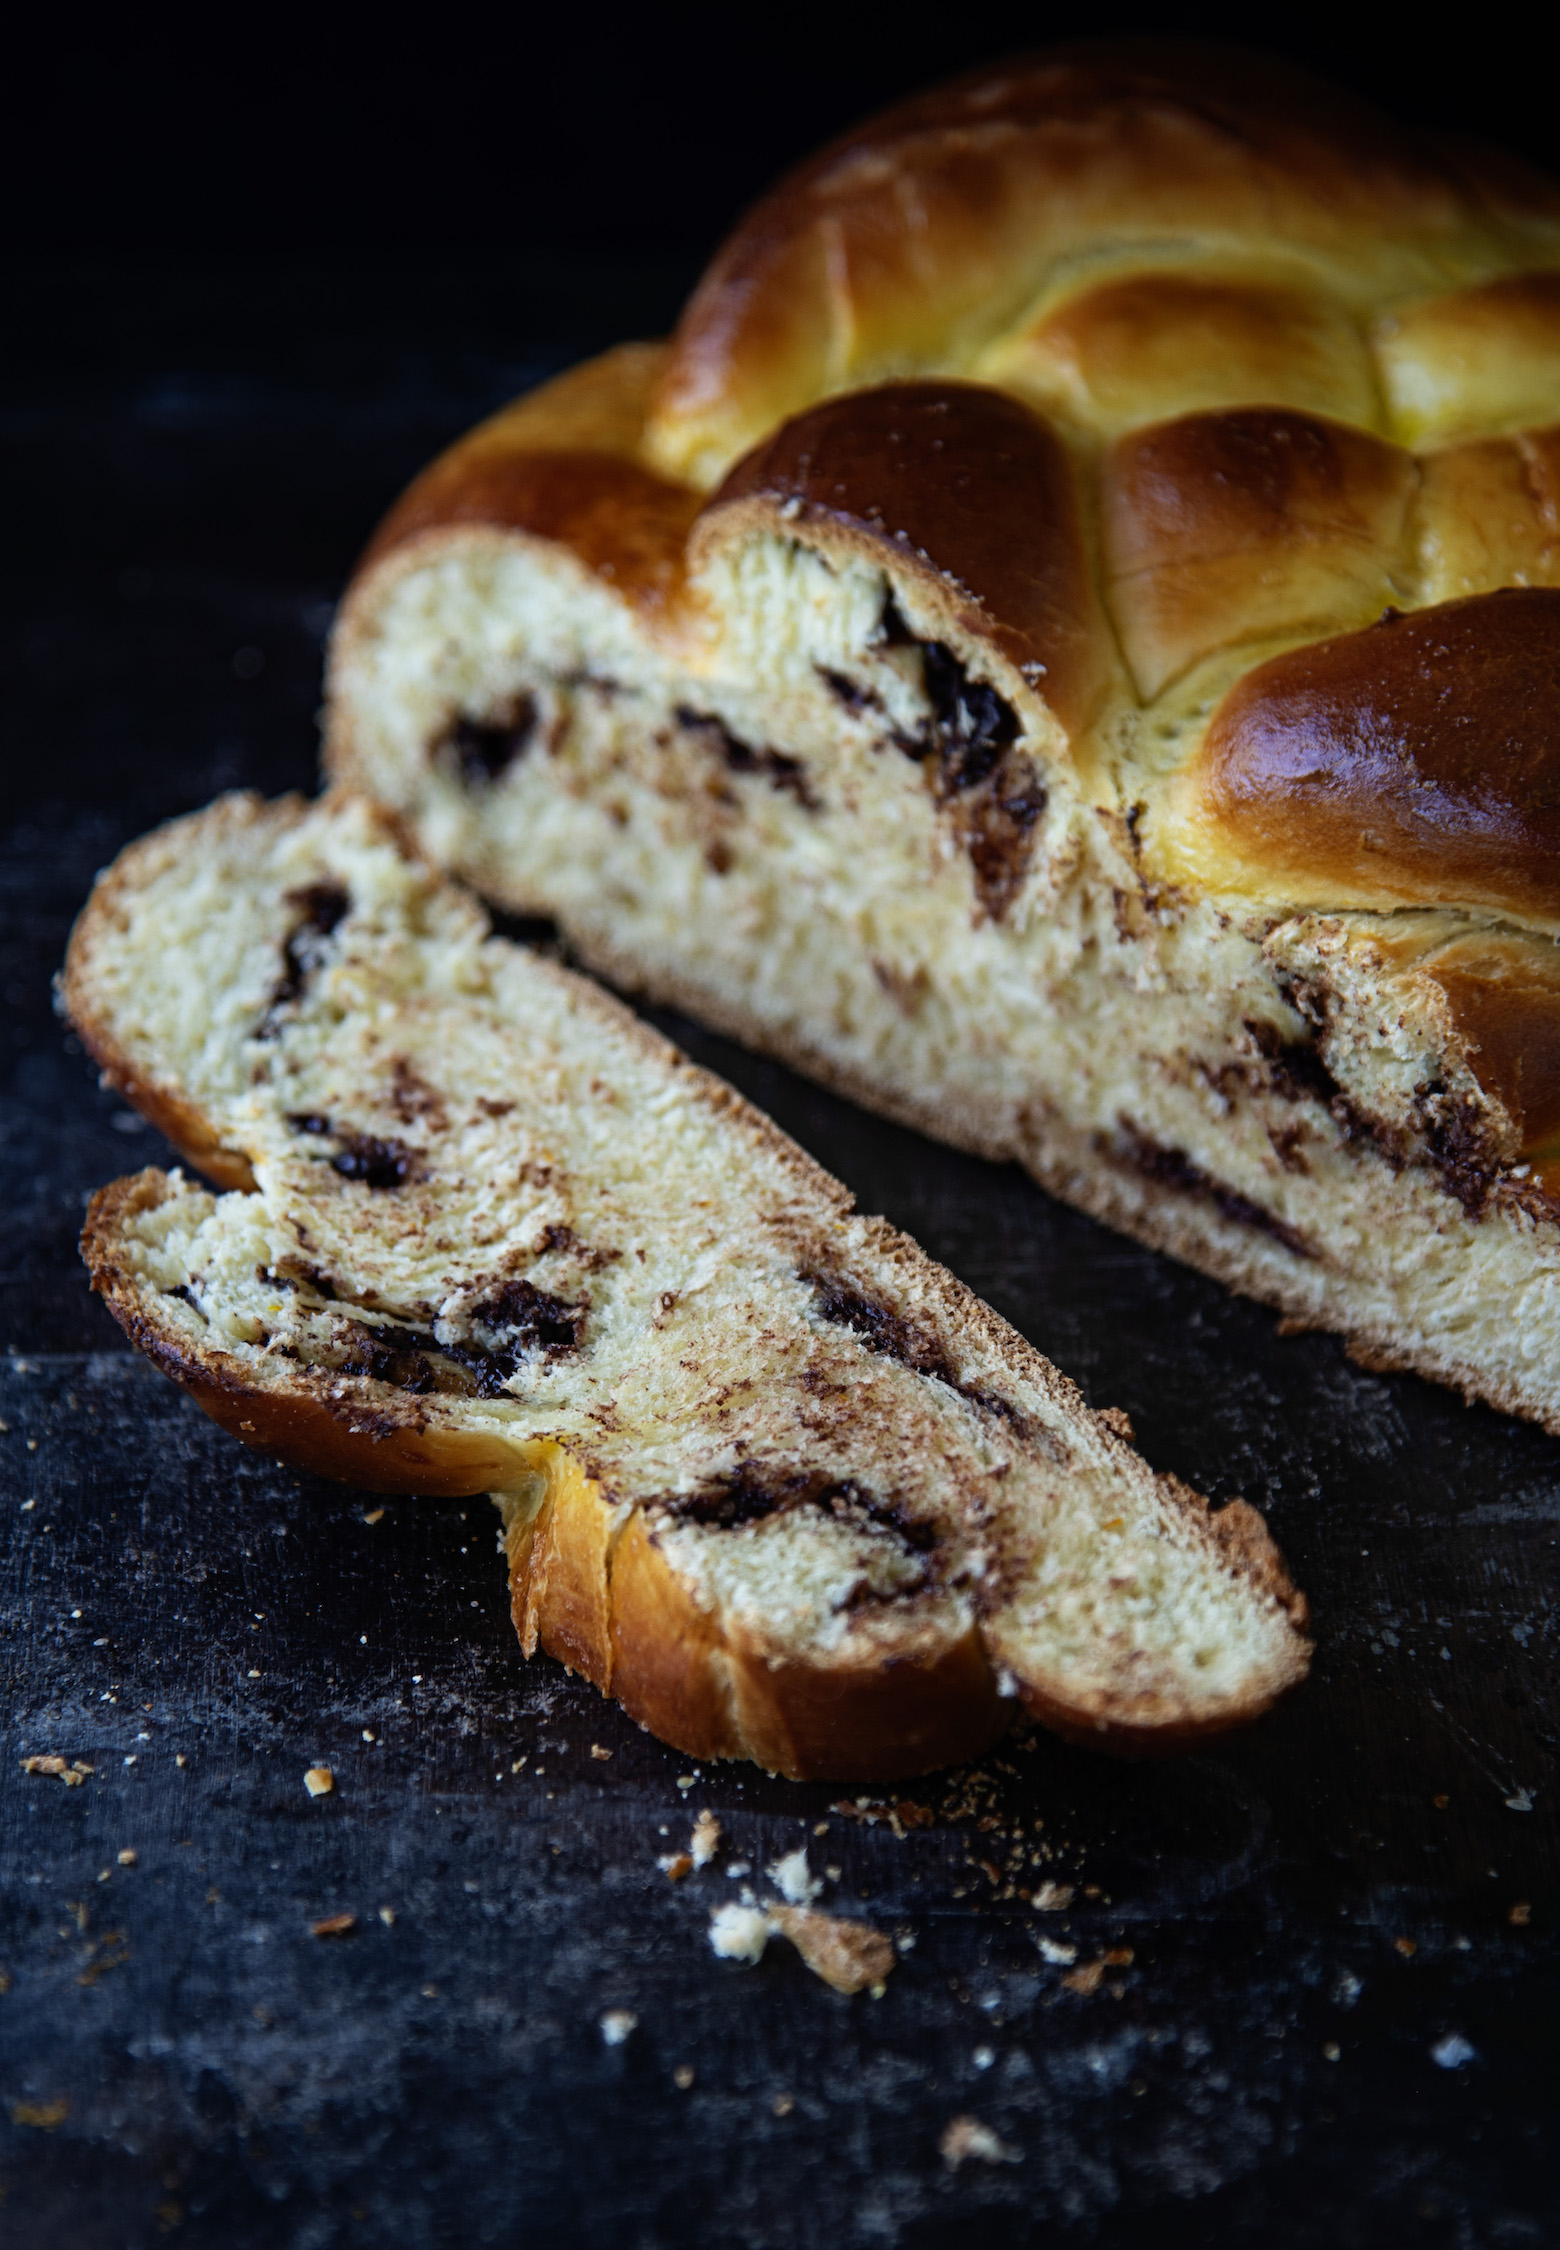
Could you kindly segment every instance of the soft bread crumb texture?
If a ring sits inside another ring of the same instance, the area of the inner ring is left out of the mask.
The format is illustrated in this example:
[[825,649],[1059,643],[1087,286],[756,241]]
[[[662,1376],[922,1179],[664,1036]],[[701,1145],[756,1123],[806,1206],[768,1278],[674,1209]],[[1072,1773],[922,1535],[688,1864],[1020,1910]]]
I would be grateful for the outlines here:
[[[1312,83],[1227,54],[1040,57],[876,120],[767,199],[730,241],[697,293],[673,344],[579,369],[446,457],[411,514],[394,518],[344,604],[331,656],[330,768],[408,822],[423,849],[514,911],[555,916],[584,960],[957,1145],[1018,1160],[1054,1192],[1280,1308],[1291,1322],[1350,1335],[1359,1357],[1409,1367],[1560,1429],[1560,835],[1552,674],[1560,634],[1560,191],[1533,176],[1517,197]],[[1002,465],[972,431],[969,387],[1023,403],[1037,444],[1063,450],[1090,526],[1084,594],[1063,569],[1061,512],[1006,525]],[[669,537],[658,594],[598,544],[597,485],[620,464],[626,508],[648,470],[697,511]],[[1463,649],[1455,755],[1391,717],[1444,632]],[[1296,655],[1327,650],[1326,681],[1396,683],[1370,760],[1353,733],[1357,685],[1324,725]],[[907,447],[919,415],[947,434],[896,484],[868,426],[899,385]],[[579,520],[498,480],[591,453]],[[798,462],[826,438],[841,475],[810,485]],[[973,531],[957,493],[990,489]]]
[[[919,1771],[992,1739],[1023,1702],[1065,1732],[1123,1747],[1171,1743],[1250,1718],[1305,1671],[1304,1611],[1255,1512],[1207,1505],[1151,1470],[1038,1353],[901,1235],[853,1212],[845,1192],[756,1114],[586,982],[489,933],[477,908],[406,855],[360,801],[265,805],[238,796],[135,846],[100,883],[75,937],[65,985],[77,1026],[133,1098],[144,1080],[250,1168],[254,1190],[212,1194],[177,1174],[145,1173],[100,1196],[83,1238],[96,1283],[133,1337],[243,1439],[364,1485],[498,1496],[522,1645],[546,1646],[695,1755],[752,1755],[781,1771]],[[223,946],[203,944],[187,900],[221,899]]]

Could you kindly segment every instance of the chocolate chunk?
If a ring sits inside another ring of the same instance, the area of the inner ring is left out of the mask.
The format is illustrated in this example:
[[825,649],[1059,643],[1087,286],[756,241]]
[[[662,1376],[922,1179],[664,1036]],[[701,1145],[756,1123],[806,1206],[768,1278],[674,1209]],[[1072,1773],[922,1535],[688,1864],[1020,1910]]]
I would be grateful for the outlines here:
[[1298,1257],[1309,1258],[1314,1254],[1300,1233],[1278,1217],[1205,1171],[1183,1151],[1155,1142],[1125,1117],[1120,1119],[1112,1152],[1147,1179],[1212,1203],[1227,1219],[1271,1236]]
[[942,642],[922,642],[925,690],[934,717],[931,745],[940,759],[939,791],[946,799],[976,786],[993,775],[1006,749],[1017,737],[1020,728],[1013,708],[988,684],[972,681],[964,664]]
[[453,758],[467,787],[485,786],[500,778],[529,746],[537,727],[538,713],[534,697],[520,693],[500,710],[482,719],[460,714],[433,746],[434,754]]
[[871,1351],[902,1363],[919,1375],[934,1377],[957,1389],[956,1375],[937,1341],[913,1323],[834,1277],[809,1272],[801,1277],[814,1289],[820,1315],[832,1324],[852,1329]]
[[393,1190],[420,1176],[416,1155],[407,1145],[397,1139],[343,1131],[338,1136],[343,1146],[331,1160],[332,1168],[344,1179],[362,1182],[373,1190]]

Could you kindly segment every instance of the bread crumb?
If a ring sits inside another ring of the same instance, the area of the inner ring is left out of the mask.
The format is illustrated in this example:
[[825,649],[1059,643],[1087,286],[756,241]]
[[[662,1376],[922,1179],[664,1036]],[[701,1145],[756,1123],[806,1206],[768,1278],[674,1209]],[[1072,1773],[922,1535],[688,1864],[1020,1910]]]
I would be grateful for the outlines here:
[[705,1809],[697,1817],[690,1838],[689,1851],[693,1868],[701,1869],[713,1858],[722,1838],[722,1824],[711,1810]]
[[187,1759],[185,1755],[181,1753],[176,1755],[175,1760],[176,1767],[181,1768],[185,1768],[187,1764]]
[[971,2159],[993,2164],[1020,2162],[1021,2154],[1007,2145],[987,2126],[973,2116],[963,2115],[953,2118],[945,2129],[939,2145],[941,2157],[950,2170],[955,2170],[965,2161]]
[[365,1525],[375,1525],[382,1519],[386,1510],[382,1506],[365,1513],[362,1519]]
[[798,1846],[795,1850],[768,1866],[766,1872],[789,1904],[799,1907],[809,1906],[822,1893],[823,1883],[811,1875],[805,1846]]
[[1411,1958],[1417,1951],[1417,1942],[1407,1937],[1399,1937],[1393,1940],[1394,1947],[1404,1958]]
[[684,2064],[676,2067],[673,2072],[673,2081],[678,2088],[685,2091],[692,2087],[695,2081],[695,2072],[693,2066]]
[[347,1935],[355,1928],[357,1919],[355,1913],[345,1912],[320,1919],[311,1925],[311,1934],[317,1938],[333,1938]]
[[1098,1959],[1076,1968],[1063,1975],[1060,1981],[1067,1988],[1085,1997],[1092,1996],[1098,1991],[1103,1980],[1105,1963]]
[[1530,1925],[1531,1917],[1531,1906],[1529,1902],[1516,1902],[1509,1908],[1507,1916],[1508,1924],[1515,1927],[1525,1927]]
[[138,1864],[138,1854],[134,1847],[126,1847],[119,1850],[117,1854],[117,1862],[121,1867],[132,1868]]
[[676,1786],[681,1792],[686,1792],[696,1785],[697,1776],[690,1774],[677,1777]]
[[762,1958],[771,1932],[770,1916],[756,1907],[731,1902],[712,1911],[708,1941],[718,1957],[756,1964]]
[[332,1792],[334,1788],[334,1777],[332,1769],[327,1766],[316,1766],[306,1770],[304,1777],[304,1785],[307,1792],[311,1797],[318,1797]]
[[602,1761],[609,1760],[613,1755],[611,1748],[592,1743],[590,1747],[590,1754],[593,1760]]
[[57,1777],[67,1787],[79,1786],[96,1771],[93,1765],[80,1759],[69,1762],[57,1755],[32,1755],[22,1758],[22,1769],[25,1773]]
[[1074,1894],[1074,1886],[1047,1881],[1039,1886],[1033,1896],[1032,1905],[1035,1910],[1048,1912],[1065,1910],[1071,1905]]
[[772,2113],[779,2119],[791,2114],[795,2107],[794,2097],[788,2093],[775,2096],[771,2104]]
[[871,1926],[802,1906],[790,1905],[770,1909],[771,1925],[792,1942],[808,1968],[836,1990],[849,1995],[870,1986],[881,1987],[897,1960],[889,1937]]
[[1057,1942],[1043,1937],[1039,1942],[1039,1948],[1042,1956],[1048,1963],[1059,1966],[1070,1966],[1077,1961],[1077,1947],[1070,1944]]
[[659,1854],[656,1865],[672,1881],[680,1880],[692,1871],[695,1863],[689,1853]]
[[611,2047],[622,2046],[638,2026],[639,2018],[635,2012],[625,2009],[607,2010],[599,2019],[599,2028],[605,2044]]
[[1134,1949],[1125,1945],[1107,1950],[1103,1957],[1105,1964],[1111,1967],[1121,1967],[1130,1966],[1135,1959]]
[[377,1910],[379,1920],[387,1927],[393,1926],[397,1918],[395,1910],[386,1904]]

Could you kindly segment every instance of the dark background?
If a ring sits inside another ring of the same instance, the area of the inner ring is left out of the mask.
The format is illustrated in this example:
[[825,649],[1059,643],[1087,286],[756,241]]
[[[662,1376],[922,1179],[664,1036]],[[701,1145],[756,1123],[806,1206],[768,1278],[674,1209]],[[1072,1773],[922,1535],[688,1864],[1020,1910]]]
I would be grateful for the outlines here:
[[[0,175],[6,361],[0,375],[0,1346],[0,2237],[34,2250],[332,2250],[348,2245],[925,2250],[945,2243],[1501,2250],[1560,2241],[1555,2119],[1559,1444],[1411,1380],[1365,1376],[1326,1338],[1280,1341],[1272,1318],[1061,1209],[1016,1175],[950,1156],[672,1019],[661,1019],[1108,1403],[1126,1406],[1155,1465],[1264,1507],[1317,1611],[1318,1663],[1306,1691],[1252,1733],[1167,1767],[1123,1769],[1034,1737],[970,1775],[912,1791],[939,1819],[900,1838],[831,1812],[838,1791],[690,1769],[549,1663],[519,1664],[484,1503],[377,1505],[239,1452],[132,1355],[88,1295],[74,1239],[91,1188],[166,1151],[95,1079],[49,1005],[49,981],[94,871],[143,828],[231,786],[310,786],[322,647],[335,598],[373,521],[427,455],[520,387],[621,335],[663,332],[719,232],[780,167],[869,107],[1012,46],[1118,27],[1251,37],[1245,11],[1048,12],[967,8],[553,13],[395,23],[272,11],[36,21],[9,34]],[[1269,17],[1265,39],[1419,119],[1549,156],[1552,73],[1499,22],[1460,25],[1451,43],[1344,9]],[[778,1946],[757,1971],[715,1963],[702,1935],[725,1865],[674,1890],[653,1866],[705,1803],[755,1866],[807,1836],[836,1902],[915,1937],[882,2001],[837,1999]],[[1052,1917],[996,1896],[1020,1831],[1075,1900]],[[1019,2161],[947,2171],[937,2143],[951,2115],[980,2116]],[[1040,1941],[1133,1953],[1093,1998],[1070,1992]],[[20,1772],[34,1751],[91,1763],[81,1788]],[[596,2020],[616,2006],[641,2019],[626,2046],[607,2049]],[[300,1775],[323,1757],[340,1785],[311,1804]],[[308,1934],[334,1912],[360,1917],[345,1941]]]

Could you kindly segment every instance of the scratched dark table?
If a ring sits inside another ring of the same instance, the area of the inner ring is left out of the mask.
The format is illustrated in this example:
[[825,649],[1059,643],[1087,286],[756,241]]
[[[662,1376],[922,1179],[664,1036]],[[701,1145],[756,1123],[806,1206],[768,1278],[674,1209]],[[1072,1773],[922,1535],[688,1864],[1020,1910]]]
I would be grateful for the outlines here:
[[[1279,1340],[1274,1319],[1052,1203],[1017,1174],[950,1155],[673,1018],[658,1019],[1009,1317],[1100,1403],[1126,1407],[1154,1464],[1264,1508],[1314,1605],[1319,1643],[1310,1685],[1257,1729],[1179,1763],[1122,1767],[1034,1736],[908,1792],[931,1825],[845,1818],[839,1787],[793,1787],[738,1766],[696,1771],[551,1662],[518,1657],[488,1503],[375,1502],[241,1451],[132,1354],[89,1295],[74,1240],[91,1189],[168,1152],[96,1079],[50,1004],[50,979],[94,871],[145,827],[234,785],[310,787],[323,637],[356,549],[406,476],[473,418],[581,351],[665,324],[686,277],[676,270],[530,264],[508,271],[22,272],[7,287],[18,352],[4,389],[4,1161],[0,1407],[4,1748],[0,1763],[0,2236],[29,2250],[566,2244],[585,2250],[1031,2243],[1521,2246],[1559,2241],[1556,1775],[1560,1444],[1415,1381],[1360,1373],[1331,1339]],[[906,1941],[883,1998],[835,1996],[781,1943],[755,1968],[717,1961],[706,1940],[710,1908],[802,1841],[836,1903]],[[710,1806],[726,1831],[717,1863],[674,1885],[655,1866]],[[1002,2154],[949,2167],[938,2148],[951,2118],[978,2118]],[[21,1764],[50,1754],[92,1769],[73,1787]],[[1117,1955],[1091,1994],[1062,1982],[1079,1965]],[[1024,1903],[1041,1879],[1073,1893],[1064,1911]],[[609,2010],[638,2017],[618,2045],[599,2028]],[[321,1762],[338,1782],[313,1801],[302,1775]]]

